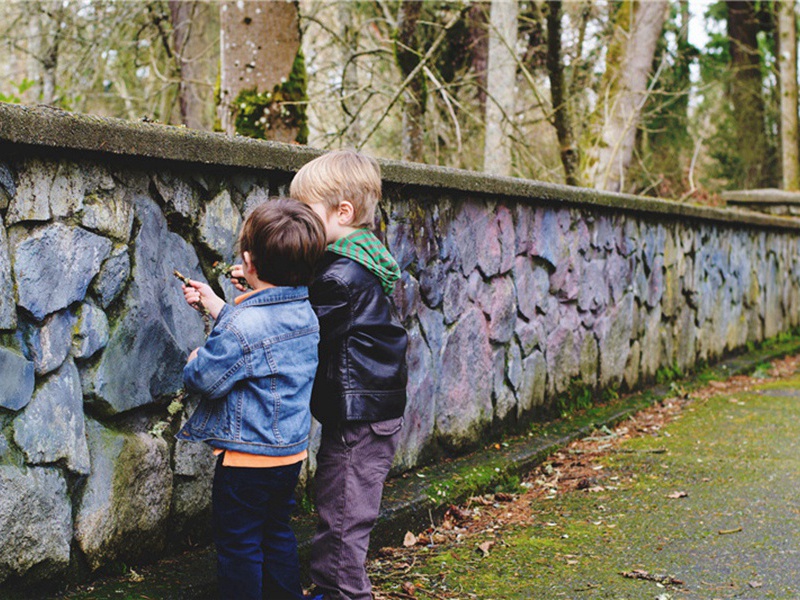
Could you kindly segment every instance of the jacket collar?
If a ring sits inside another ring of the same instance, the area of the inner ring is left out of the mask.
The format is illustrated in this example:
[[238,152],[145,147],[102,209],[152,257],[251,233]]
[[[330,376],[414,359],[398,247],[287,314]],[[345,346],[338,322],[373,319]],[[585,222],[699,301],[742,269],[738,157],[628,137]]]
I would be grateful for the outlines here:
[[257,291],[253,291],[239,297],[236,302],[237,307],[275,304],[307,299],[308,297],[308,288],[305,286],[290,287],[286,286],[279,286]]

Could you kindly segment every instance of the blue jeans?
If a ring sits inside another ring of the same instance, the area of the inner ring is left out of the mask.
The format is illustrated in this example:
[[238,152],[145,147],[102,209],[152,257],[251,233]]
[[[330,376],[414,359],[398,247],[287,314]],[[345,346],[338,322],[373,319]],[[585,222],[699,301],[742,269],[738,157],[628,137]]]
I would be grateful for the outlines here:
[[296,539],[290,524],[290,515],[295,505],[294,490],[298,479],[301,463],[273,468],[222,467],[222,454],[217,462],[213,484],[212,501],[214,536],[217,552],[219,598],[235,600],[294,599],[303,598]]

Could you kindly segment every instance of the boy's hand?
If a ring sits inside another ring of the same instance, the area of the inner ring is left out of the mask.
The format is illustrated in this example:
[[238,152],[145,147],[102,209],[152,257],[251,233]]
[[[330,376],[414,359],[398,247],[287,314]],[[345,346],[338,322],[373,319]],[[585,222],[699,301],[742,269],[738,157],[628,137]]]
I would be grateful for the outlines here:
[[200,302],[207,310],[215,320],[226,303],[215,294],[209,285],[195,280],[189,280],[189,285],[184,284],[182,287],[185,299],[191,305]]
[[243,266],[240,264],[236,264],[231,267],[230,271],[230,275],[232,283],[239,291],[243,292],[248,291],[249,288],[241,283],[241,281],[246,281]]
[[198,348],[194,348],[196,349],[192,350],[187,359],[187,363],[190,362],[196,358],[197,358],[198,352]]

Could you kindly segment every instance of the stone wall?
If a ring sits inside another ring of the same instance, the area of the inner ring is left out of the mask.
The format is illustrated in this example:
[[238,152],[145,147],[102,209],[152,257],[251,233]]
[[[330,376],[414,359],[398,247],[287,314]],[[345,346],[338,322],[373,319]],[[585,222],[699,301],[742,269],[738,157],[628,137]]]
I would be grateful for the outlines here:
[[[0,583],[80,575],[111,563],[152,557],[206,530],[212,458],[205,447],[173,441],[185,413],[170,416],[167,407],[181,391],[181,371],[189,350],[203,342],[203,321],[183,300],[173,269],[210,281],[231,297],[232,288],[214,272],[214,261],[234,259],[234,241],[244,215],[254,205],[284,191],[294,171],[316,153],[311,149],[234,139],[154,125],[141,125],[0,104],[0,357]],[[409,407],[395,470],[406,470],[443,454],[465,451],[550,413],[577,391],[635,387],[653,378],[660,369],[682,370],[799,325],[800,315],[799,227],[794,221],[423,166],[386,162],[379,230],[404,271],[393,300],[410,335]],[[304,476],[315,471],[312,457]]]

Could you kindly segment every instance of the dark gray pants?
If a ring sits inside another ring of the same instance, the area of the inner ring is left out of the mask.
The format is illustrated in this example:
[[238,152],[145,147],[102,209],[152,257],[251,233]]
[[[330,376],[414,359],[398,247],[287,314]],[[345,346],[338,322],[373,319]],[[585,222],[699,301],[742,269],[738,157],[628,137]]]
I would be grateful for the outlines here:
[[402,422],[400,418],[374,423],[350,422],[328,431],[323,427],[321,445],[317,455],[317,468],[315,477],[316,503],[319,519],[316,533],[312,543],[310,571],[312,580],[324,595],[325,600],[367,600],[372,598],[371,587],[365,566],[370,534],[378,516],[384,483],[393,461]]

